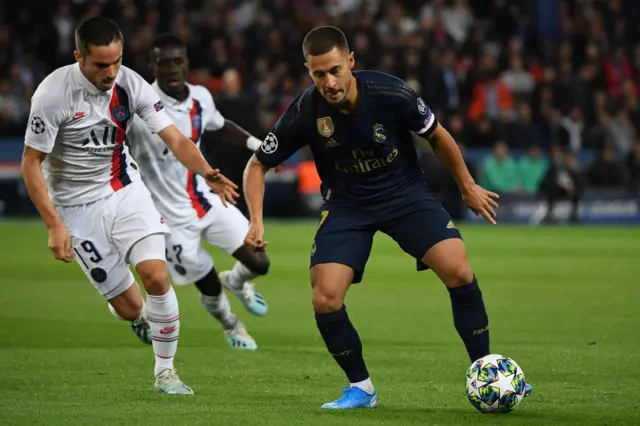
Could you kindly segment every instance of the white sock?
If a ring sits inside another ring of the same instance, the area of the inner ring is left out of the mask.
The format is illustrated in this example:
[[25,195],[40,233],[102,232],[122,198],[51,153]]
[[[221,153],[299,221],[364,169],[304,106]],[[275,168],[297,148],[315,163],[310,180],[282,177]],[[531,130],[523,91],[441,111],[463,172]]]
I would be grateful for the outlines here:
[[256,277],[256,275],[250,270],[245,265],[238,261],[235,264],[230,273],[229,278],[230,276],[229,283],[233,288],[237,289],[241,289],[244,284],[248,281]]
[[223,329],[228,330],[234,328],[239,320],[236,315],[232,313],[230,304],[224,292],[223,292],[218,296],[210,296],[200,293],[200,300],[207,311],[222,325]]
[[356,387],[364,391],[369,395],[373,394],[375,390],[371,380],[372,379],[368,378],[365,380],[360,382],[354,383],[350,383],[350,387]]
[[[131,322],[137,324],[145,322],[146,322],[145,305],[144,301],[143,299],[143,304],[140,316],[135,320]],[[110,311],[115,318],[122,321],[128,321],[121,317],[110,303],[107,303]]]
[[147,319],[150,325],[152,337],[152,344],[155,355],[155,376],[159,375],[164,369],[174,369],[173,360],[177,350],[180,324],[179,317],[178,301],[174,290],[171,286],[169,290],[166,294],[161,296],[147,295],[146,312]]

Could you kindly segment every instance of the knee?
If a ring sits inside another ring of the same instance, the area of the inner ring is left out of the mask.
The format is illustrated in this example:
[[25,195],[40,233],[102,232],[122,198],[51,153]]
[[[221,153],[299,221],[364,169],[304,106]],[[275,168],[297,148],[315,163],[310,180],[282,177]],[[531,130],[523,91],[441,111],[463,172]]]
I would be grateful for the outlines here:
[[151,265],[142,265],[147,262],[143,262],[138,265],[138,273],[143,284],[148,294],[153,295],[161,295],[165,294],[169,291],[170,285],[166,264],[161,261],[146,261],[154,263]]
[[464,286],[470,284],[473,280],[473,272],[468,261],[466,259],[463,261],[457,262],[447,266],[441,273],[441,279],[446,286],[450,288],[455,288]]
[[261,256],[256,256],[253,260],[251,265],[249,269],[255,274],[260,276],[267,275],[269,271],[270,266],[270,262],[269,258],[265,255]]
[[315,312],[320,313],[327,313],[334,312],[340,309],[344,303],[343,297],[339,295],[328,292],[316,287],[313,291],[312,303],[314,308]]

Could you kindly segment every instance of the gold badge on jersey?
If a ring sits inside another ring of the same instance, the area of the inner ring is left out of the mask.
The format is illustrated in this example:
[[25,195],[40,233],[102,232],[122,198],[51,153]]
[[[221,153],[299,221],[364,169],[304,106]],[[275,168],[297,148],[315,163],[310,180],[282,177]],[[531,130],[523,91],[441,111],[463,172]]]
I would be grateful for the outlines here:
[[317,129],[319,133],[323,136],[328,138],[332,136],[334,132],[334,125],[332,121],[331,117],[322,117],[317,119]]
[[385,128],[384,128],[382,124],[375,124],[373,128],[373,137],[375,141],[379,143],[383,143],[386,141],[387,137],[387,132]]

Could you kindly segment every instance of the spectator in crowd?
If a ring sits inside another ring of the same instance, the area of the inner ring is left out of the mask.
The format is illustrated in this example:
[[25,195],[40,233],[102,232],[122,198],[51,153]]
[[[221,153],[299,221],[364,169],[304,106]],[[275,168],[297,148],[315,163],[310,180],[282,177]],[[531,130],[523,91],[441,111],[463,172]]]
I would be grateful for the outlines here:
[[629,182],[632,188],[636,190],[640,190],[640,140],[637,140],[635,144],[632,152],[627,156],[626,163],[628,171],[629,178]]
[[560,126],[566,131],[566,148],[574,153],[578,152],[582,149],[583,143],[582,139],[584,128],[584,124],[582,110],[577,106],[573,106],[569,112],[569,114],[563,117],[560,121]]
[[482,75],[480,81],[474,86],[469,113],[470,119],[476,120],[483,116],[493,120],[498,119],[502,111],[511,111],[514,105],[513,95],[507,85],[500,79],[495,70],[491,70]]
[[586,173],[589,185],[593,187],[602,188],[610,188],[623,186],[626,181],[626,172],[622,164],[618,163],[615,158],[615,151],[610,147],[605,147],[601,149],[598,157],[587,168]]
[[637,138],[637,132],[629,117],[628,111],[625,105],[620,105],[614,117],[609,120],[606,126],[606,130],[609,143],[615,152],[625,155],[631,152],[634,143]]
[[578,164],[575,155],[569,151],[564,154],[562,146],[553,146],[551,150],[552,162],[542,180],[539,192],[547,202],[547,212],[543,220],[548,222],[554,220],[553,211],[558,202],[563,201],[569,201],[571,209],[569,217],[571,222],[577,223],[578,219],[578,206],[584,190],[584,180],[578,169]]
[[[31,95],[44,76],[60,65],[73,62],[73,26],[88,16],[103,15],[118,21],[125,34],[124,64],[151,79],[146,52],[155,33],[169,31],[182,38],[190,49],[191,81],[209,87],[222,114],[230,116],[257,135],[266,133],[291,99],[311,83],[299,54],[302,37],[312,25],[337,25],[345,30],[361,66],[399,75],[422,95],[442,122],[462,124],[455,137],[470,150],[493,147],[497,141],[504,141],[514,153],[539,144],[543,157],[548,157],[550,146],[560,145],[580,156],[584,150],[610,146],[615,157],[633,158],[640,128],[640,35],[638,2],[617,0],[599,1],[557,0],[551,8],[541,1],[505,0],[285,0],[273,1],[207,0],[170,1],[120,0],[27,2],[0,2],[0,33],[0,133],[3,138],[23,138]],[[226,159],[239,153],[232,151],[214,152],[219,164],[240,164],[242,158]],[[588,171],[597,186],[603,182],[600,170],[610,167],[602,159]],[[618,162],[619,173],[607,177],[608,181],[623,182]],[[513,180],[499,186],[514,187]],[[495,153],[487,163],[496,162]],[[484,168],[483,158],[476,162]]]
[[507,144],[503,141],[497,141],[493,148],[493,154],[486,158],[481,171],[479,184],[487,190],[503,193],[517,192],[521,189],[521,185],[517,166],[515,161],[509,154],[509,150]]
[[543,157],[542,152],[539,145],[532,145],[528,150],[527,154],[521,157],[518,163],[518,167],[522,189],[524,193],[534,194],[538,193],[542,180],[546,174],[549,167],[547,159]]

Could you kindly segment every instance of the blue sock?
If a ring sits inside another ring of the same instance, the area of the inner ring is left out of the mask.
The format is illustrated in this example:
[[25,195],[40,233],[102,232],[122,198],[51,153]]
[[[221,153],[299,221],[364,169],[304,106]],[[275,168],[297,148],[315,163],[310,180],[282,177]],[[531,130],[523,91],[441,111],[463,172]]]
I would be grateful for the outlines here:
[[316,324],[325,343],[328,350],[335,360],[346,374],[350,383],[357,383],[365,380],[370,377],[363,358],[361,341],[357,332],[348,317],[344,304],[338,311],[327,313],[315,313]]
[[450,294],[454,323],[456,329],[463,341],[469,356],[472,362],[490,353],[488,318],[481,292],[475,276],[470,284],[454,288],[447,288]]

